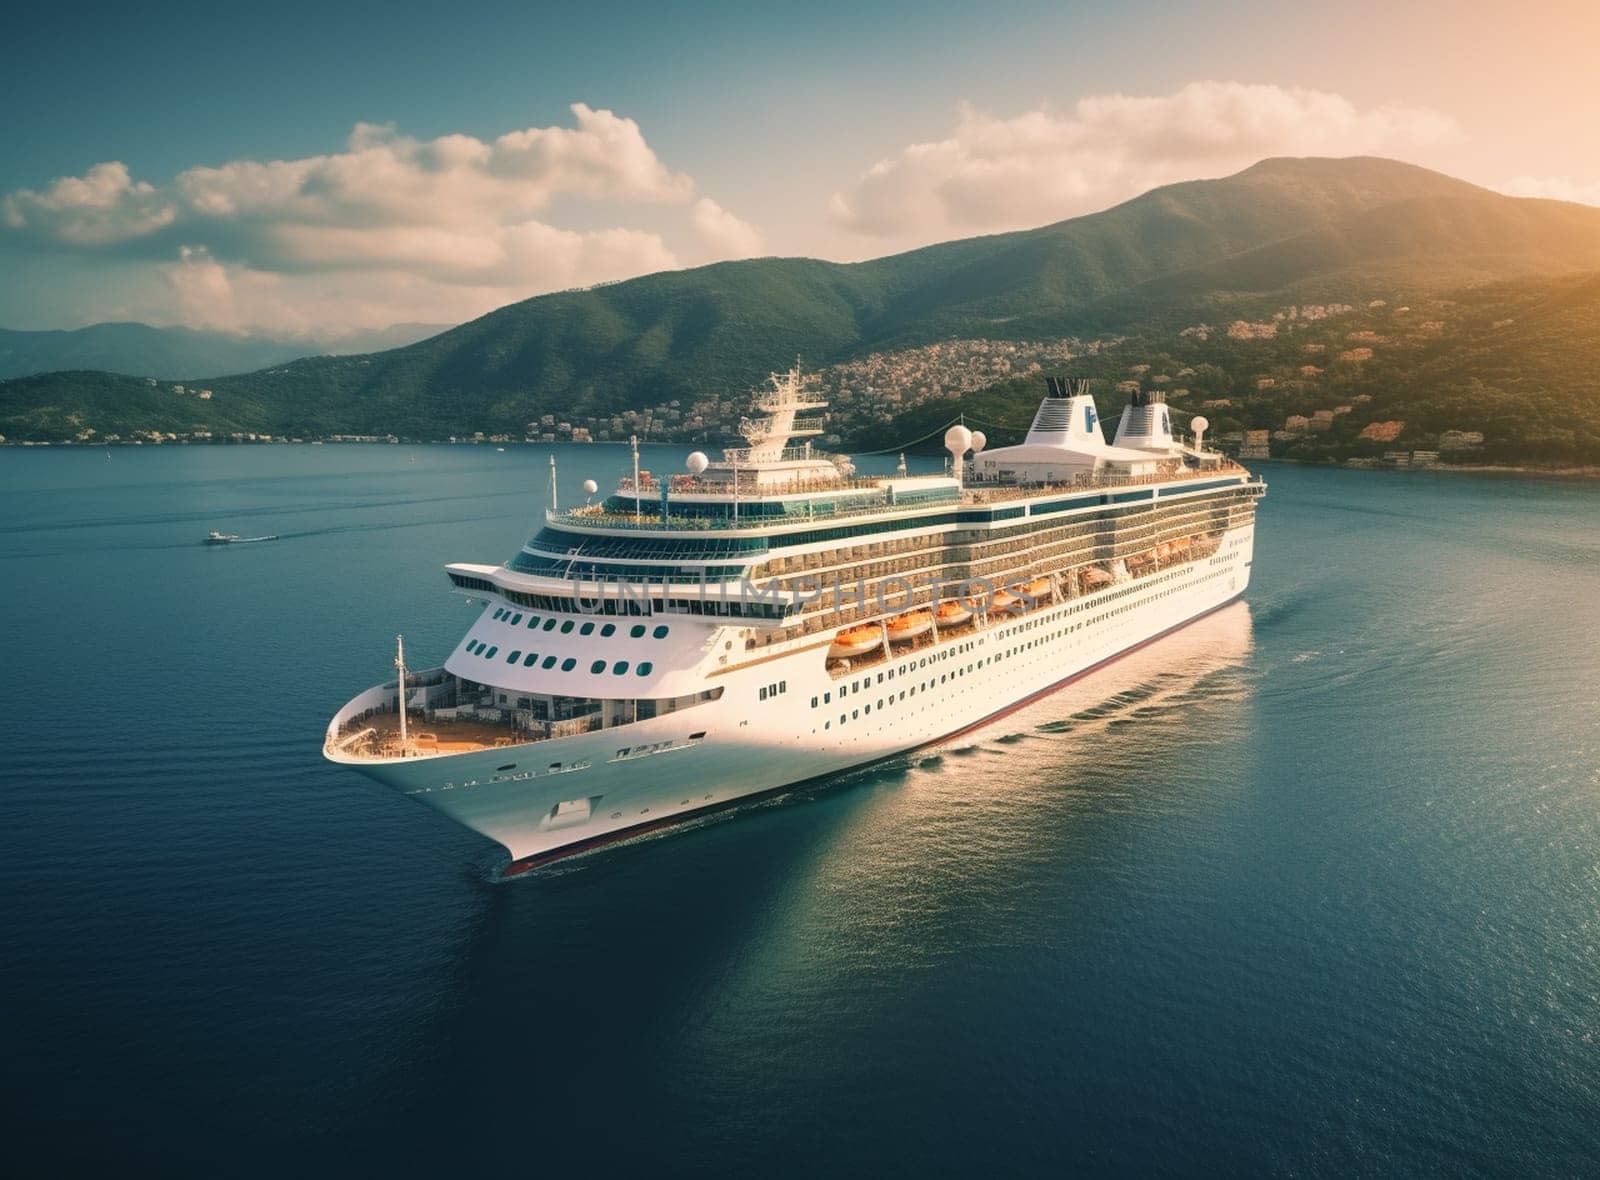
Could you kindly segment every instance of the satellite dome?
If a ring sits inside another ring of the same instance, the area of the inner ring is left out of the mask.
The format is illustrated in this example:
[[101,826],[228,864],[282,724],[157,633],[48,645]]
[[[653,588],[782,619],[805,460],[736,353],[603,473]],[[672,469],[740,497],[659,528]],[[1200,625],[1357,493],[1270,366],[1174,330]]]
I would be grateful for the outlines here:
[[1190,429],[1198,434],[1209,429],[1210,424],[1207,418],[1203,416],[1196,416],[1190,420]]
[[985,447],[987,442],[986,435],[981,431],[973,431],[971,437],[971,448],[974,454],[980,453]]
[[958,424],[949,428],[944,435],[944,442],[945,448],[955,455],[963,455],[973,442],[973,434],[967,427]]
[[709,458],[704,452],[696,451],[689,455],[686,461],[686,468],[692,474],[697,476],[703,473],[709,465]]
[[592,478],[584,481],[582,487],[584,492],[589,495],[595,494],[598,490],[598,483]]

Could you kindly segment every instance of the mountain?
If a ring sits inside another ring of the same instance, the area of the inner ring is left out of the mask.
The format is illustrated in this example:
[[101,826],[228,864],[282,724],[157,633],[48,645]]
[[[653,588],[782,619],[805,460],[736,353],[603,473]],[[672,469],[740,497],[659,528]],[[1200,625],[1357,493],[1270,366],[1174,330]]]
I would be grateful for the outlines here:
[[369,352],[406,345],[446,330],[450,325],[398,324],[382,329],[321,336],[273,337],[172,327],[160,328],[136,322],[105,322],[74,330],[26,331],[0,329],[0,379],[61,370],[99,370],[138,376],[148,375],[180,380],[274,366],[307,355]]
[[529,299],[412,345],[367,355],[307,358],[239,376],[208,378],[215,402],[175,407],[136,388],[70,374],[0,386],[0,433],[127,428],[136,412],[177,412],[187,420],[298,435],[346,432],[438,437],[478,430],[519,434],[542,412],[573,420],[712,395],[737,396],[795,354],[811,365],[952,338],[1042,339],[1084,334],[1124,334],[1252,315],[1287,302],[1413,296],[1524,278],[1600,270],[1600,209],[1504,196],[1413,165],[1375,158],[1266,160],[1233,176],[1161,187],[1106,211],[1027,231],[956,241],[854,265],[790,258],[728,263]]

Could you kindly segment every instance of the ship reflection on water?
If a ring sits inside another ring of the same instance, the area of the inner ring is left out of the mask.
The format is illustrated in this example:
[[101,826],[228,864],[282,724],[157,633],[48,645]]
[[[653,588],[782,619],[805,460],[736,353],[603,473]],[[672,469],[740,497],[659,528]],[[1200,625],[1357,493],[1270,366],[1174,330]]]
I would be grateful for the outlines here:
[[[1004,990],[1034,993],[1040,1015],[1059,1005],[1060,971],[1095,971],[1076,956],[1125,922],[1128,900],[1164,887],[1139,877],[1140,849],[1170,836],[1173,823],[1206,826],[1237,792],[1254,685],[1250,605],[1237,602],[985,727],[832,785],[844,806],[812,808],[804,822],[817,823],[826,810],[830,824],[790,859],[759,920],[749,924],[716,1004],[682,1019],[709,1075],[784,1053],[762,1030],[783,1026],[785,1012],[817,1004],[867,1028],[878,1020],[924,1022],[930,1041],[961,1035],[945,1004],[907,1003],[907,990],[953,988],[952,976],[1002,972]],[[1018,979],[1018,957],[1050,966],[1032,979]],[[817,1060],[818,1082],[851,1062]],[[876,977],[884,986],[861,996],[859,981]],[[786,804],[828,798],[799,790]],[[1050,925],[1028,919],[1042,909],[1051,913]],[[1199,831],[1197,844],[1217,847],[1209,832]]]

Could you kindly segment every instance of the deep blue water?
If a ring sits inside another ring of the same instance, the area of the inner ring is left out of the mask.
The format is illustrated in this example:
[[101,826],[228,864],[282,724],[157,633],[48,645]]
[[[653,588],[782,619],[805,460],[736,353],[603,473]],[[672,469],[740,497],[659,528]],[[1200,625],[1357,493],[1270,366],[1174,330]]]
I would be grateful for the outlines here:
[[[546,482],[546,449],[330,447],[0,451],[0,791],[0,1009],[6,1170],[13,1174],[117,1166],[172,1175],[464,1169],[956,1173],[1004,1171],[1594,1174],[1600,1158],[1600,494],[1596,484],[1270,468],[1249,599],[945,750],[497,885],[494,848],[319,756],[326,716],[385,673],[397,630],[419,663],[444,656],[472,616],[439,572],[446,560],[505,560],[532,526]],[[561,451],[563,484],[615,477],[627,453],[599,447]],[[284,534],[277,544],[217,551],[196,543],[209,528]],[[675,468],[682,448],[647,454],[647,464]]]

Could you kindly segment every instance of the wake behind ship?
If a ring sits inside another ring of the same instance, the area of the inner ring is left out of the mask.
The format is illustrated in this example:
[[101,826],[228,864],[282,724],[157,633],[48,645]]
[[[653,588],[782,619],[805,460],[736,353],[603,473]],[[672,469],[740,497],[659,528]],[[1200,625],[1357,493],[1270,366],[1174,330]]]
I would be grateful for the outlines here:
[[663,479],[638,471],[599,505],[546,512],[545,524],[506,565],[451,564],[446,571],[456,591],[484,607],[443,666],[399,675],[354,697],[329,722],[323,752],[498,842],[511,854],[507,874],[764,792],[865,764],[947,737],[1038,696],[1241,595],[1249,579],[1259,478],[1203,445],[1204,419],[1194,419],[1191,444],[1176,437],[1161,393],[1136,393],[1107,444],[1086,386],[1052,381],[1023,444],[993,449],[959,425],[946,434],[952,473],[859,478],[847,460],[812,449],[827,404],[797,370],[774,377],[739,430],[750,446],[726,450],[718,463],[694,452],[683,473]]

